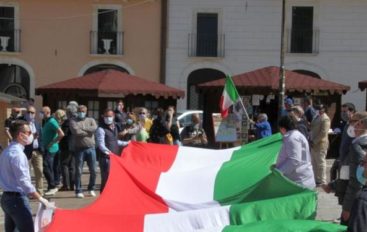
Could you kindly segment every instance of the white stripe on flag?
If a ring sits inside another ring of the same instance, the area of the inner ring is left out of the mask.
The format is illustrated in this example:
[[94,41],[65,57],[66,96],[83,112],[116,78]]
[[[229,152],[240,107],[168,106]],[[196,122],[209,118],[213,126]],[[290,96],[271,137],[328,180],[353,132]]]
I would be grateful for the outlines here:
[[220,150],[215,150],[183,147],[179,147],[177,156],[173,165],[166,173],[161,174],[156,191],[170,207],[170,210],[178,211],[208,207],[219,205],[216,201],[213,200],[215,180],[216,176],[222,165],[222,164],[230,159],[234,150],[239,148]]
[[144,232],[165,232],[169,231],[180,232],[189,232],[193,231],[212,232],[221,231],[226,226],[230,224],[229,214],[230,206],[224,206],[222,207],[217,207],[199,210],[187,211],[175,213],[163,214],[150,214],[145,216],[144,221]]

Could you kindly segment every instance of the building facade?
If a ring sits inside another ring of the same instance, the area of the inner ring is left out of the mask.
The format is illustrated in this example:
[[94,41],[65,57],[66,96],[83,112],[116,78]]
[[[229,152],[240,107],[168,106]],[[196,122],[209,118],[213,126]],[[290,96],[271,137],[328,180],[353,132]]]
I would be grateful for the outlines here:
[[[14,0],[0,1],[0,92],[11,94],[23,98],[35,98],[35,88],[41,86],[109,68],[115,69],[145,78],[152,81],[161,82],[161,47],[162,19],[161,15],[162,7],[160,0],[87,0],[76,1],[70,0],[58,1],[36,0]],[[41,97],[36,97],[37,105],[41,105]],[[66,103],[60,101],[60,106]]]
[[[195,90],[196,84],[222,77],[226,75],[235,75],[268,66],[279,66],[280,62],[282,0],[184,0],[170,0],[168,6],[168,24],[166,61],[166,84],[180,88],[186,91],[186,99],[180,100],[177,108],[198,108],[202,107],[200,96]],[[365,68],[367,64],[367,28],[364,24],[367,20],[367,2],[362,0],[345,1],[341,0],[286,0],[285,44],[286,48],[285,61],[285,68],[327,80],[351,86],[351,90],[343,97],[342,102],[350,101],[356,104],[358,110],[364,109],[365,102],[364,95],[358,88],[358,82],[365,79]]]

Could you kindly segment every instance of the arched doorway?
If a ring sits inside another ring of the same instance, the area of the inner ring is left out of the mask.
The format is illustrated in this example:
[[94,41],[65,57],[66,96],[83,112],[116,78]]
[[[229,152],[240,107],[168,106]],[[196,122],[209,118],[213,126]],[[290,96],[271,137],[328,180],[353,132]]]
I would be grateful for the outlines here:
[[306,75],[319,79],[321,79],[321,78],[317,73],[307,70],[303,70],[299,69],[301,70],[293,70],[293,72],[294,72]]
[[196,85],[206,82],[223,78],[226,76],[223,72],[213,69],[199,69],[190,73],[188,77],[187,86],[187,103],[188,109],[202,109],[203,107],[203,100],[202,96],[199,95],[196,90]]
[[16,65],[0,64],[0,91],[5,93],[11,95],[21,98],[28,99],[30,96],[30,78],[29,74],[26,69],[20,66]]
[[90,67],[86,70],[83,75],[84,75],[96,72],[102,71],[107,69],[111,69],[127,73],[129,74],[129,72],[125,69],[123,67],[111,64],[101,64]]

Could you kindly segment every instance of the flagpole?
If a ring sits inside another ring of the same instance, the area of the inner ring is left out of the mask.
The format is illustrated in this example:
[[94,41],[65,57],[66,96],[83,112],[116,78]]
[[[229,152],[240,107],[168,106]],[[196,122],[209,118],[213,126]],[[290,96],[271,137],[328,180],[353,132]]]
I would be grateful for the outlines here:
[[246,109],[244,105],[241,97],[237,90],[237,89],[231,77],[230,76],[226,77],[229,78],[235,88],[234,88],[238,96],[239,96],[241,105],[245,113],[245,115],[248,121],[249,120],[250,120],[249,116]]

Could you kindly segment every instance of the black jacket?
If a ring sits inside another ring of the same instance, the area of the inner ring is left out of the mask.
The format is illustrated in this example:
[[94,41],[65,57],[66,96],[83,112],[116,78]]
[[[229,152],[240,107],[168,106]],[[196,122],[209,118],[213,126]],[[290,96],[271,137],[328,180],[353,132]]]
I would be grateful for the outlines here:
[[367,230],[367,188],[365,185],[355,200],[351,211],[350,220],[349,218],[348,232],[363,232]]

